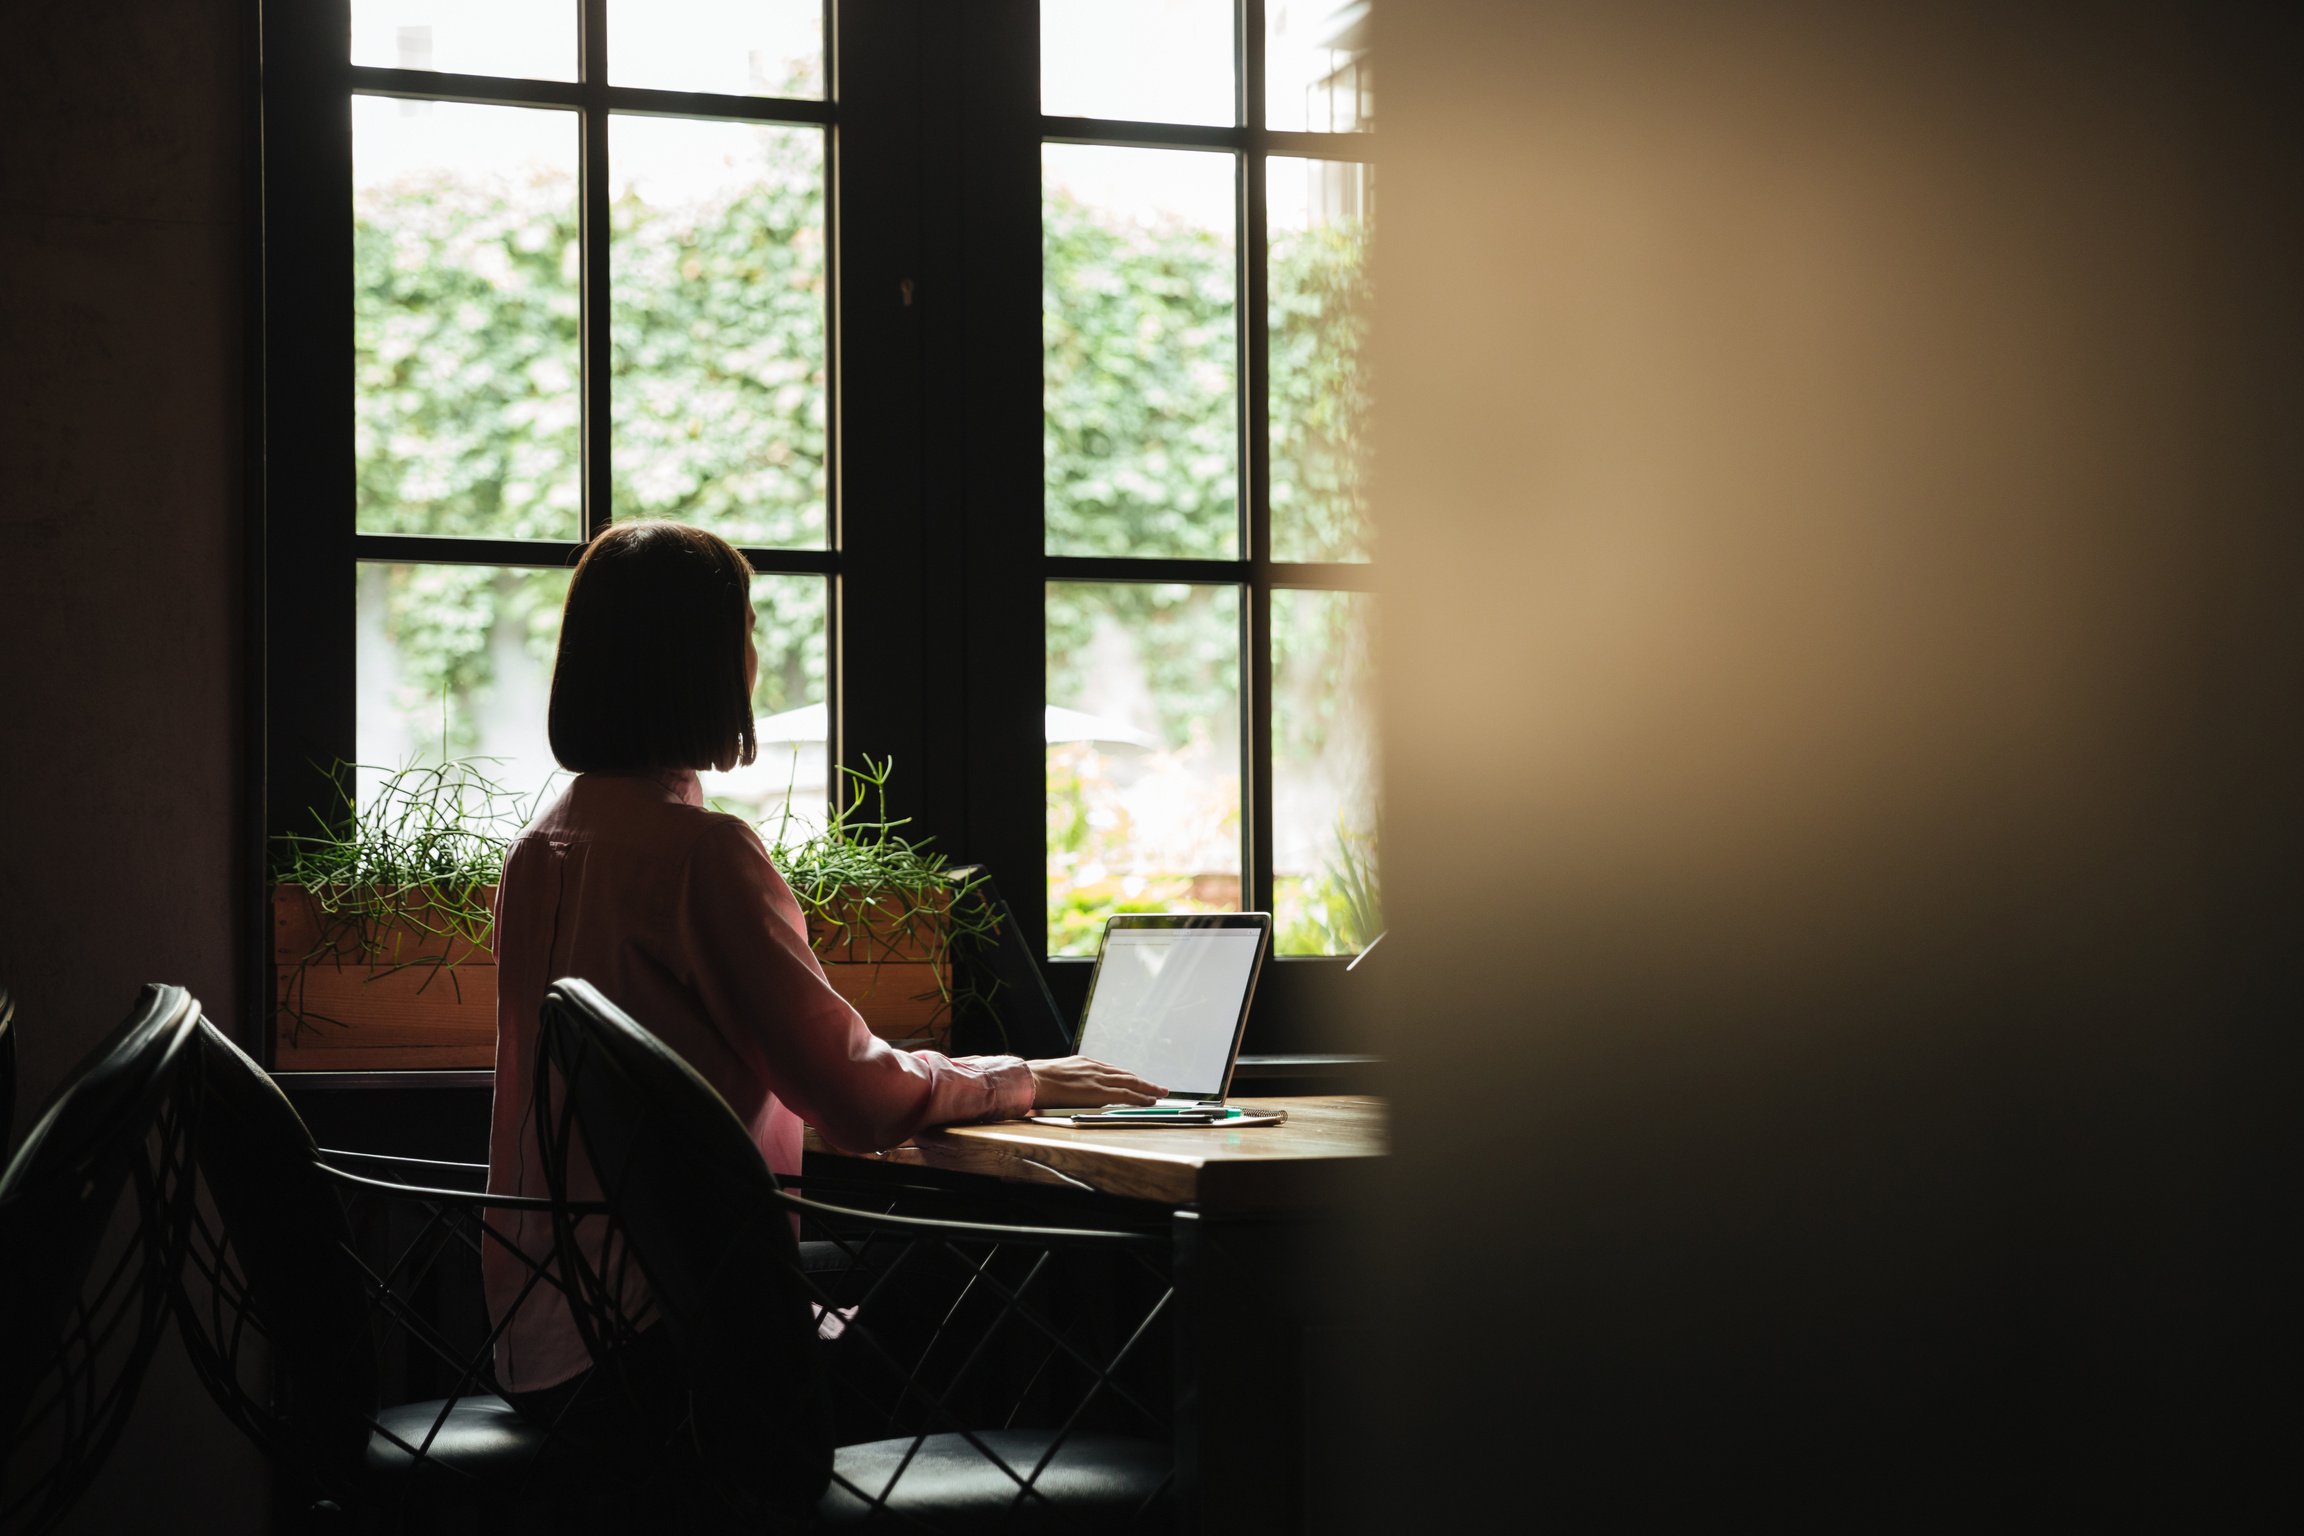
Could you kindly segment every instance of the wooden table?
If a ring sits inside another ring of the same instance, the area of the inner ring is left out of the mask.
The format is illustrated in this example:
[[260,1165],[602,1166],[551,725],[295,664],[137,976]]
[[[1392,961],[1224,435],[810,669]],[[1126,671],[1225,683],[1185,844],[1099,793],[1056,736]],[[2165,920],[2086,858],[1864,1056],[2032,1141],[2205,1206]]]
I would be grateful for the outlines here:
[[[1351,1199],[1361,1165],[1385,1152],[1382,1101],[1364,1095],[1229,1100],[1246,1111],[1284,1111],[1289,1118],[1282,1125],[1228,1129],[1219,1126],[1138,1130],[1080,1129],[1023,1121],[955,1126],[924,1132],[907,1145],[869,1156],[871,1162],[993,1178],[1014,1184],[1066,1187],[1100,1196],[1215,1212],[1292,1214],[1316,1211]],[[810,1155],[840,1156],[822,1145],[810,1130],[805,1145]]]
[[[1287,1111],[1284,1125],[1229,1129],[1219,1126],[1130,1131],[1061,1127],[1026,1121],[945,1127],[923,1133],[904,1146],[869,1155],[835,1153],[809,1133],[806,1152],[820,1169],[854,1173],[863,1164],[1070,1194],[1136,1220],[1164,1211],[1173,1242],[1177,1293],[1176,1452],[1183,1528],[1305,1532],[1330,1522],[1315,1516],[1324,1383],[1313,1380],[1322,1355],[1310,1341],[1344,1321],[1320,1314],[1325,1246],[1386,1150],[1383,1101],[1362,1095],[1231,1100],[1242,1109]],[[1237,1389],[1244,1364],[1266,1388],[1252,1393]]]

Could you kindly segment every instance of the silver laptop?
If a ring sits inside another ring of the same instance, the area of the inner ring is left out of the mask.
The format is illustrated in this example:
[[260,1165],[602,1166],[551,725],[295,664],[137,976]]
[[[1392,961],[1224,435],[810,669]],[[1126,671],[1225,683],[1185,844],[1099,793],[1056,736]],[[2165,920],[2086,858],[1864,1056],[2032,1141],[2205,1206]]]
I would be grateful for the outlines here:
[[1169,1091],[1160,1108],[1221,1107],[1228,1091],[1256,983],[1270,942],[1271,916],[1266,913],[1120,915],[1107,920],[1076,1045],[1077,1053],[1135,1072]]

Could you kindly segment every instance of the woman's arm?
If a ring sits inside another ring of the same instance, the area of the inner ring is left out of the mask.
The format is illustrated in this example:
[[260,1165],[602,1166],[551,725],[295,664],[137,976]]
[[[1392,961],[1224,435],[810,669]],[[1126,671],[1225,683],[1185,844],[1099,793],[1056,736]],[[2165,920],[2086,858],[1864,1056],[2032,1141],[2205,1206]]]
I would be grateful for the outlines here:
[[1077,1057],[1030,1065],[1012,1056],[953,1058],[934,1051],[902,1051],[873,1035],[853,1007],[832,988],[807,944],[798,906],[753,830],[734,818],[715,817],[691,849],[678,918],[700,1002],[743,1060],[755,1065],[769,1091],[837,1146],[861,1150],[891,1147],[927,1125],[1021,1116],[1044,1090],[1057,1102],[1143,1102],[1159,1091],[1136,1076]]

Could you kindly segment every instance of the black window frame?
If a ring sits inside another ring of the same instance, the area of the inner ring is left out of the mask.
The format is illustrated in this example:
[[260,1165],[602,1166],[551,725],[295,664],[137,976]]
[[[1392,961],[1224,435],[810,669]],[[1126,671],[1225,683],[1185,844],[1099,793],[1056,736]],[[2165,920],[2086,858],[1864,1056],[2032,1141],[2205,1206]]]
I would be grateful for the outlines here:
[[[1373,593],[1379,588],[1376,562],[1279,561],[1271,553],[1267,167],[1273,155],[1374,165],[1376,148],[1373,131],[1307,132],[1267,128],[1265,0],[1237,0],[1234,12],[1234,125],[1224,126],[1039,114],[1032,164],[1037,179],[1041,144],[1231,152],[1235,160],[1237,275],[1236,350],[1238,559],[1079,556],[1048,553],[1036,548],[1037,590],[1014,598],[1038,606],[1047,583],[1061,581],[1178,583],[1233,587],[1240,595],[1242,782],[1242,899],[1248,910],[1274,910],[1274,771],[1272,741],[1272,596],[1278,590]],[[1333,1052],[1339,1043],[1331,1020],[1343,1014],[1342,974],[1354,956],[1276,956],[1261,990],[1249,1042],[1260,1054]],[[1091,958],[1050,956],[1046,962],[1061,1005],[1075,1015],[1084,1004]],[[1045,878],[1035,881],[1037,913],[1022,914],[1044,943],[1048,925]],[[1030,90],[1038,101],[1037,30]],[[1032,665],[1045,668],[1044,635]]]
[[[1244,898],[1268,911],[1271,898],[1270,600],[1274,589],[1372,590],[1374,565],[1292,565],[1270,559],[1265,378],[1264,161],[1272,154],[1373,161],[1372,134],[1292,134],[1263,128],[1263,0],[1236,7],[1237,125],[1204,129],[1041,116],[1037,0],[826,0],[824,100],[778,100],[614,87],[599,78],[607,37],[607,0],[568,0],[580,17],[580,80],[559,84],[351,65],[348,0],[257,0],[261,163],[256,256],[263,333],[254,363],[262,409],[258,510],[251,530],[257,633],[248,687],[260,750],[250,868],[265,871],[269,832],[306,823],[329,789],[317,766],[353,756],[354,586],[361,561],[421,559],[494,566],[568,566],[582,545],[361,534],[355,529],[350,96],[357,93],[568,108],[583,113],[584,537],[608,518],[608,266],[590,237],[607,199],[607,113],[618,111],[821,125],[826,133],[829,416],[826,548],[745,550],[762,572],[820,575],[828,584],[828,719],[834,763],[894,756],[891,808],[955,857],[990,865],[1029,935],[1046,935],[1043,591],[1049,579],[1213,580],[1242,590]],[[1241,560],[1092,560],[1043,553],[1040,330],[1041,144],[1048,138],[1229,148],[1240,164]],[[1344,1048],[1333,1023],[1346,957],[1292,957],[1268,968],[1247,1050],[1298,1058]],[[249,893],[247,1041],[270,1053],[270,920],[260,879]],[[1077,1013],[1088,962],[1055,958],[1046,968],[1061,1005]]]

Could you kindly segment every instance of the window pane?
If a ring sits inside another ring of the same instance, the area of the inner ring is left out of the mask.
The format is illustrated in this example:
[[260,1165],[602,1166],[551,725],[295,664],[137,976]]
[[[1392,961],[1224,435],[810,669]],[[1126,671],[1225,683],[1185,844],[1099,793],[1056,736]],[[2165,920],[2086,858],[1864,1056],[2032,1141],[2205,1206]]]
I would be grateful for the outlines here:
[[[367,563],[358,568],[356,728],[362,787],[371,790],[386,771],[474,756],[511,794],[528,795],[567,776],[553,762],[546,729],[550,679],[569,572],[474,566]],[[753,699],[758,750],[754,765],[701,775],[707,800],[759,824],[773,838],[790,790],[796,825],[822,823],[828,762],[826,727],[827,584],[822,577],[769,574],[754,577],[755,643],[760,663]]]
[[1371,0],[1266,0],[1266,118],[1269,129],[1324,132],[1362,131],[1373,127],[1373,87],[1369,37]]
[[1233,0],[1041,0],[1041,110],[1048,115],[1220,125],[1236,123]]
[[1173,584],[1056,582],[1047,586],[1046,733],[1050,954],[1093,954],[1106,917],[1118,912],[1233,911],[1241,907],[1241,790],[1239,738],[1239,594],[1237,588]]
[[578,192],[578,118],[571,112],[355,96],[353,113],[355,410],[357,527],[363,532],[576,539],[581,528]]
[[1044,147],[1044,377],[1047,551],[1053,554],[1238,557],[1236,340],[1235,159],[1229,154],[1049,144]]
[[608,0],[609,76],[614,85],[725,94],[815,99],[823,97],[823,0]]
[[827,582],[821,577],[761,573],[752,582],[758,671],[753,698],[758,755],[752,765],[700,775],[707,802],[762,826],[764,836],[773,844],[781,826],[789,792],[794,835],[820,827],[824,819],[829,759],[826,698]]
[[578,79],[578,0],[351,0],[351,62],[356,65],[567,81]]
[[1273,557],[1291,561],[1365,561],[1372,551],[1369,513],[1369,326],[1372,310],[1369,260],[1373,169],[1351,162],[1274,157],[1267,166],[1270,498]]
[[1384,931],[1377,882],[1377,764],[1370,643],[1373,598],[1361,593],[1280,589],[1272,593],[1275,951],[1284,954],[1356,953]]
[[738,544],[822,548],[826,541],[827,352],[823,134],[820,129],[616,115],[610,130],[614,368],[612,449],[615,517],[662,516],[700,525]]
[[530,796],[561,780],[547,744],[547,707],[551,672],[568,570],[369,563],[357,568],[356,739],[363,804],[385,772],[449,759],[484,758],[481,769],[515,795]]

